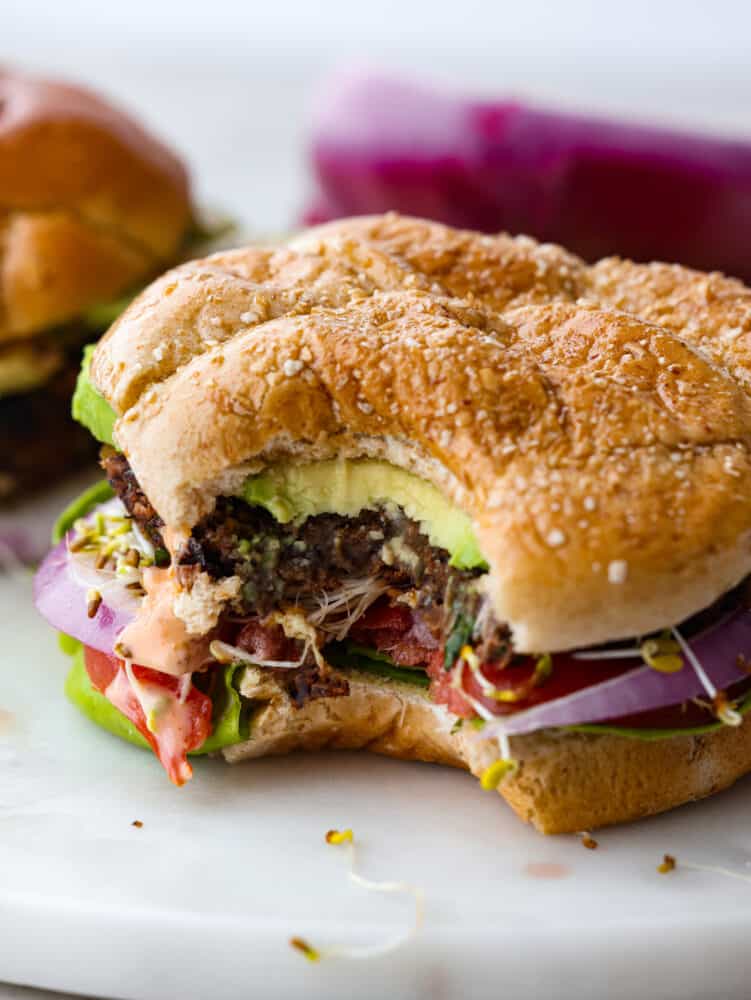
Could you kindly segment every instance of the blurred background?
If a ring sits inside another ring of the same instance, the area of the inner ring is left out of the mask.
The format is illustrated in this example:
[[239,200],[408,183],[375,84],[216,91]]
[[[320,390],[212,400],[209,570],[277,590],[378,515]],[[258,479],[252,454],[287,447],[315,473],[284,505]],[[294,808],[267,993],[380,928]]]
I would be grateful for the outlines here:
[[92,84],[136,112],[189,158],[201,200],[225,207],[253,229],[276,232],[297,220],[311,186],[304,155],[309,104],[321,79],[341,65],[367,64],[458,91],[493,96],[517,95],[557,107],[590,110],[703,129],[731,136],[751,136],[751,5],[744,1],[631,0],[627,3],[587,0],[466,1],[450,4],[388,0],[369,5],[343,0],[210,1],[150,0],[104,3],[99,0],[4,0],[2,8],[0,62],[66,76]]

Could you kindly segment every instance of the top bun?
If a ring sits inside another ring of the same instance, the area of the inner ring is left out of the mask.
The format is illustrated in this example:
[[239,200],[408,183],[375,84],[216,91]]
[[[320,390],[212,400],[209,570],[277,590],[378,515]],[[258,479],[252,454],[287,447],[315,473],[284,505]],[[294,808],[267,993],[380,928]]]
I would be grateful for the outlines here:
[[292,454],[302,461],[334,456],[381,456],[432,481],[471,516],[490,571],[488,581],[499,620],[509,623],[518,651],[556,651],[649,632],[678,622],[709,604],[751,572],[751,401],[748,396],[751,342],[751,293],[740,282],[666,265],[638,265],[611,258],[590,267],[559,248],[505,235],[490,237],[390,215],[339,222],[304,234],[280,249],[240,249],[179,267],[158,280],[135,301],[100,343],[91,366],[94,382],[120,415],[114,432],[142,486],[170,530],[183,533],[212,508],[216,495],[235,491],[248,471]]
[[0,70],[0,340],[30,335],[44,328],[67,321],[94,304],[120,294],[173,260],[191,218],[188,178],[182,163],[165,147],[121,111],[84,89]]

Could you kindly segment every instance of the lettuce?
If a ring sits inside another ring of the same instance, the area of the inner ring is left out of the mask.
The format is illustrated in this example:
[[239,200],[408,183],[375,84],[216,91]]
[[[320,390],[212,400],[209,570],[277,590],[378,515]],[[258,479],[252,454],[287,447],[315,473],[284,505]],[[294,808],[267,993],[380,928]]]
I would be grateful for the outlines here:
[[[619,727],[615,725],[601,724],[584,724],[562,727],[563,731],[568,732],[588,733],[596,735],[613,735],[625,738],[646,741],[656,741],[669,738],[688,735],[701,735],[719,730],[725,723],[718,721],[692,727],[678,728]],[[734,707],[742,716],[751,709],[751,691]]]
[[324,658],[334,666],[358,670],[405,683],[415,684],[421,687],[429,687],[430,680],[425,671],[398,666],[386,655],[375,650],[345,641],[332,643],[324,648]]

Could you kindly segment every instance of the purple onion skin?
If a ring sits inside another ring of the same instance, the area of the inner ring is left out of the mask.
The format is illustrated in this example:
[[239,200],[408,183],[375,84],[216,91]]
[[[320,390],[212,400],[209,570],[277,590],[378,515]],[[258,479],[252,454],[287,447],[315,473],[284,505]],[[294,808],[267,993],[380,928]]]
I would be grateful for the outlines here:
[[402,82],[351,74],[328,87],[314,120],[311,155],[320,194],[305,217],[308,222],[393,210],[487,232],[506,230],[560,243],[590,261],[613,254],[641,261],[664,260],[707,270],[718,270],[751,281],[751,142],[734,141],[580,115],[541,110],[519,102],[483,102],[456,99]]
[[[487,735],[497,728],[512,734],[532,732],[545,728],[601,722],[650,710],[676,705],[696,696],[707,698],[707,694],[695,672],[685,658],[681,671],[671,674],[661,673],[634,660],[634,670],[599,684],[584,688],[572,694],[502,718],[497,725],[491,722],[482,732]],[[748,673],[738,665],[739,655],[751,662],[751,612],[743,609],[690,641],[690,646],[710,679],[718,690],[723,690],[748,677]]]
[[110,653],[120,632],[134,617],[133,608],[115,609],[102,602],[93,618],[88,617],[85,587],[73,580],[69,572],[69,557],[64,539],[48,553],[38,570],[34,580],[34,600],[38,611],[55,629],[95,649]]

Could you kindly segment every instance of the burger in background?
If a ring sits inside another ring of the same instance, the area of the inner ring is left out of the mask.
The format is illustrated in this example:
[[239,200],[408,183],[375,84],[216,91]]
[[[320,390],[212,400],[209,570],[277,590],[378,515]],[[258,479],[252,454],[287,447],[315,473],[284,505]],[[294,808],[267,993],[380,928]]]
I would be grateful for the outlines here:
[[0,73],[0,502],[14,499],[29,490],[51,484],[94,456],[89,437],[69,414],[83,346],[99,337],[142,284],[179,258],[194,230],[188,174],[180,159],[130,117],[95,94],[78,87],[6,71]]

